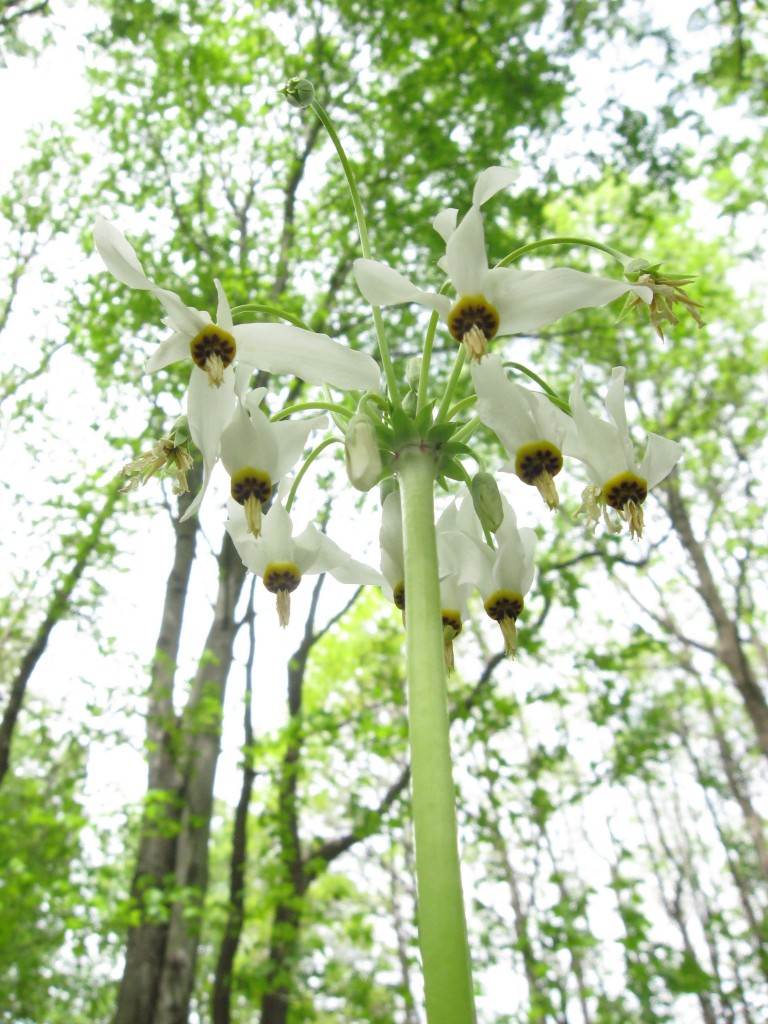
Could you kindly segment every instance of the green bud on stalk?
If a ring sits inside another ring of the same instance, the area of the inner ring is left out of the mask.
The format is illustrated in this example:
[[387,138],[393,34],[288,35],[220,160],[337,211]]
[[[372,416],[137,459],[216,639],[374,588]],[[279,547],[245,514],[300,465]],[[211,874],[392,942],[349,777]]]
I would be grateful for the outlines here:
[[472,478],[471,491],[474,508],[483,527],[494,533],[498,530],[502,523],[504,515],[501,497],[495,478],[491,474],[480,471]]
[[361,491],[368,491],[377,483],[382,472],[382,462],[375,429],[369,418],[365,414],[356,413],[349,422],[344,439],[345,462],[349,480],[355,488]]
[[280,91],[286,98],[291,105],[297,108],[304,108],[310,106],[314,99],[315,95],[313,84],[306,79],[299,77],[292,77]]

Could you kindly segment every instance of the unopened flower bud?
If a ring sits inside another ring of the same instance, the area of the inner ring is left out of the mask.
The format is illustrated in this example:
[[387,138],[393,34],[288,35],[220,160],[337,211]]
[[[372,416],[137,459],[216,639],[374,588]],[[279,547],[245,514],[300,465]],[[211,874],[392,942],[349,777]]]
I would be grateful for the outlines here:
[[302,108],[310,106],[314,99],[315,91],[312,83],[306,79],[299,77],[292,77],[280,91],[286,98],[291,105],[298,108]]
[[630,280],[635,279],[632,277],[647,271],[651,265],[648,260],[641,257],[637,257],[628,261],[624,266],[624,273]]
[[422,356],[414,356],[408,360],[406,367],[406,379],[409,389],[414,392],[418,391],[422,365]]
[[353,416],[347,427],[344,443],[346,470],[350,481],[355,488],[361,491],[368,491],[376,484],[382,472],[382,463],[375,428],[367,415],[357,413]]
[[472,480],[471,493],[475,511],[483,527],[495,533],[502,524],[504,513],[501,496],[494,477],[486,472],[478,472]]

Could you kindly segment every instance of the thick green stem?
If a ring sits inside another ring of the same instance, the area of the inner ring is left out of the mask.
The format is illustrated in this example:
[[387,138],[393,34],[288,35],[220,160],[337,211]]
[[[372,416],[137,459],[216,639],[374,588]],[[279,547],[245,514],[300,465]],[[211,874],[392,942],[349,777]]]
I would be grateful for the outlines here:
[[459,862],[454,786],[450,745],[433,495],[437,464],[435,452],[418,446],[406,446],[398,455],[397,466],[401,484],[404,540],[409,729],[416,856],[419,940],[422,958],[428,1024],[475,1024],[476,1019]]

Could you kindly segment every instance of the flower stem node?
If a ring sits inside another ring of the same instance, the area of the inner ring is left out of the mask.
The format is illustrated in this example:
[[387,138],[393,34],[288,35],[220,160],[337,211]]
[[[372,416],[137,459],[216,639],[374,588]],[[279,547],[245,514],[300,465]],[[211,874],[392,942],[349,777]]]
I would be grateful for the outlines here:
[[283,94],[291,105],[297,108],[304,108],[311,105],[315,97],[315,92],[314,87],[309,80],[299,77],[292,77],[279,92]]
[[233,363],[237,349],[236,342],[234,336],[224,329],[214,324],[209,324],[190,340],[190,350],[193,362],[207,374],[211,386],[220,387],[223,382],[225,369]]
[[264,585],[269,592],[275,594],[277,598],[277,610],[280,627],[284,628],[289,624],[290,612],[290,594],[297,589],[301,581],[301,574],[297,565],[292,562],[278,562],[267,565],[264,571],[263,580]]
[[518,644],[517,640],[516,621],[524,607],[524,597],[519,592],[500,590],[490,595],[484,603],[485,612],[499,624],[505,642],[505,655],[514,657],[516,653]]
[[449,311],[447,321],[449,331],[456,340],[464,344],[470,359],[480,361],[487,353],[487,344],[496,334],[499,328],[500,317],[497,309],[481,295],[462,296]]
[[480,522],[483,527],[493,533],[497,531],[503,522],[504,510],[498,486],[495,479],[491,474],[481,471],[473,477],[471,485],[471,492],[474,509]]
[[231,494],[234,500],[244,507],[245,515],[249,530],[255,537],[260,536],[262,512],[262,505],[272,497],[273,485],[269,475],[265,472],[251,467],[246,467],[232,474],[231,481]]
[[553,478],[562,470],[563,460],[561,451],[553,444],[547,441],[538,441],[521,445],[515,456],[515,473],[525,483],[536,487],[549,508],[553,510],[559,506],[559,497]]
[[442,609],[443,643],[444,658],[446,670],[449,673],[453,672],[455,665],[453,646],[453,640],[462,632],[462,620],[459,611],[455,609]]

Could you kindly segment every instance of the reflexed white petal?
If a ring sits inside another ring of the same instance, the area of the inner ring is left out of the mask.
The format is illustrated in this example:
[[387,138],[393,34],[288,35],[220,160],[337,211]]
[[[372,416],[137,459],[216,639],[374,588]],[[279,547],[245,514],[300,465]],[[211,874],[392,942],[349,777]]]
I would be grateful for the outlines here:
[[203,484],[200,491],[181,520],[187,520],[198,511],[210,481],[212,471],[218,459],[221,435],[234,413],[234,373],[230,370],[225,371],[222,385],[217,388],[210,385],[207,374],[193,365],[187,404],[187,413],[190,436],[202,455],[204,470]]
[[[567,437],[575,432],[574,422],[542,393],[532,391],[508,379],[499,355],[491,354],[480,362],[474,362],[470,368],[478,399],[477,410],[481,420],[497,434],[508,454],[514,457],[522,445],[544,440],[550,442],[563,452]],[[507,465],[512,471],[515,467],[513,462]]]
[[381,573],[375,569],[357,560],[352,558],[327,536],[321,534],[321,547],[312,570],[315,574],[326,570],[338,581],[347,584],[367,584],[379,586],[384,582]]
[[321,547],[322,533],[309,523],[293,542],[293,548],[292,559],[298,567],[302,575],[325,571],[322,569],[316,570],[315,567]]
[[566,454],[585,463],[595,483],[601,486],[605,481],[618,474],[627,470],[636,471],[634,461],[629,466],[615,426],[589,413],[583,398],[579,371],[571,391],[570,400],[571,413],[576,427],[577,435],[573,446],[571,441],[564,450]]
[[233,320],[229,304],[221,282],[217,278],[214,282],[217,290],[218,300],[216,324],[231,333],[233,329]]
[[366,299],[374,305],[385,306],[413,302],[437,311],[445,318],[452,304],[448,297],[429,292],[422,291],[401,274],[384,264],[369,259],[357,259],[354,264],[354,273],[361,292]]
[[174,293],[154,285],[149,289],[159,300],[168,314],[168,323],[174,330],[187,334],[189,341],[211,322],[210,315],[206,312],[189,307]]
[[348,348],[325,335],[312,332],[288,324],[247,324],[235,326],[232,332],[236,338],[238,361],[267,372],[278,374],[291,374],[313,384],[327,383],[341,389],[355,389],[378,392],[380,388],[380,372],[376,363],[368,354]]
[[404,557],[400,494],[397,490],[387,495],[383,502],[380,534],[381,560],[381,570],[391,590],[404,581]]
[[281,502],[277,501],[271,507],[263,519],[260,541],[264,544],[266,562],[294,561],[298,564],[300,571],[304,571],[297,557],[296,544],[293,539],[293,524],[290,516]]
[[175,362],[190,358],[190,337],[186,334],[175,331],[172,335],[162,341],[145,363],[144,373],[152,373]]
[[[496,291],[497,301],[492,300],[501,314],[500,334],[526,333],[553,323],[568,313],[581,309],[601,306],[633,290],[633,286],[626,282],[593,276],[570,268],[556,268],[528,273],[516,282],[508,277],[508,283]],[[512,274],[521,274],[506,268],[500,268],[493,273],[498,276],[500,270]]]
[[458,576],[460,584],[471,584],[476,588],[484,600],[490,595],[492,588],[492,574],[494,559],[494,552],[484,541],[480,542],[463,533],[456,533],[450,539],[456,548],[456,559],[458,566]]
[[98,215],[95,225],[93,235],[96,248],[110,273],[120,282],[132,288],[140,290],[151,290],[155,287],[147,277],[133,248],[119,229]]
[[[244,400],[245,408],[251,413],[260,408],[263,401],[268,392],[268,388],[264,387],[260,387],[250,390]],[[236,369],[236,388],[237,386],[237,367]]]
[[627,462],[627,468],[636,466],[636,457],[634,447],[630,435],[625,406],[624,388],[625,384],[625,367],[615,367],[612,371],[612,379],[606,395],[605,404],[607,410],[617,427],[619,441],[623,448]]
[[454,208],[450,208],[441,212],[433,219],[432,226],[440,235],[447,242],[451,235],[456,229],[458,210]]
[[510,167],[498,166],[492,166],[481,173],[476,183],[473,194],[473,205],[479,207],[501,190],[515,182],[519,177],[519,170]]
[[646,480],[649,490],[666,478],[681,457],[683,452],[682,446],[677,442],[649,432],[647,449],[639,469],[639,475]]
[[304,420],[288,420],[278,421],[272,425],[277,444],[277,458],[273,473],[273,480],[281,478],[298,462],[306,446],[309,435],[313,430],[320,430],[327,426],[327,418],[321,415]]
[[447,272],[459,296],[484,294],[485,280],[488,274],[488,269],[482,216],[479,207],[472,206],[447,242],[445,258],[439,263]]
[[509,455],[514,456],[520,446],[538,440],[547,440],[544,436],[536,438],[536,425],[531,415],[523,388],[508,380],[499,357],[493,353],[480,362],[473,362],[471,368],[472,377],[478,399],[477,411],[482,422],[495,432]]
[[518,529],[514,513],[509,503],[504,500],[504,519],[501,527],[495,536],[498,544],[495,560],[494,575],[494,584],[496,589],[509,589],[524,595],[528,592],[532,583],[535,569],[534,554],[537,537],[534,531],[529,528]]
[[250,417],[241,403],[238,403],[232,419],[221,435],[221,459],[230,476],[247,467],[258,469],[266,473],[272,478],[275,472],[278,455],[278,443],[272,425],[262,411],[257,408]]

